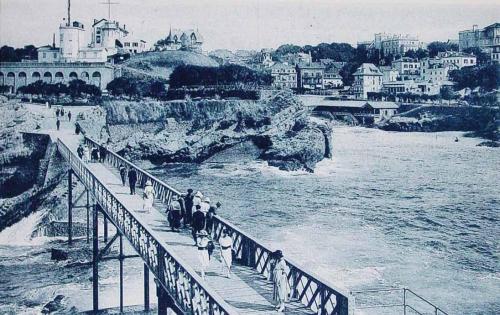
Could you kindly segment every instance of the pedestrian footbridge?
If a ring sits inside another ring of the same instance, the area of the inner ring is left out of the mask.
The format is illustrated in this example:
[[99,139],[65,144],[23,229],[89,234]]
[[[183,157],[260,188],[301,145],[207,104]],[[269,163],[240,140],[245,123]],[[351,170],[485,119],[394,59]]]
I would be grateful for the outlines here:
[[[172,187],[113,152],[107,151],[104,163],[85,163],[76,155],[76,148],[83,138],[66,132],[55,132],[50,135],[57,143],[57,149],[68,165],[68,240],[72,242],[72,210],[76,208],[72,191],[73,181],[79,180],[86,189],[87,203],[84,207],[92,211],[93,265],[93,312],[99,312],[99,294],[98,265],[104,251],[108,249],[115,240],[120,241],[120,308],[123,309],[123,253],[123,241],[127,240],[144,262],[144,310],[150,310],[149,273],[153,274],[157,289],[157,308],[159,314],[166,314],[168,308],[180,314],[269,314],[276,313],[273,300],[272,284],[270,280],[271,254],[274,250],[223,218],[216,216],[212,236],[215,241],[219,238],[223,229],[231,230],[236,254],[236,259],[232,277],[227,279],[220,270],[220,264],[212,263],[204,279],[199,276],[197,251],[189,231],[174,234],[167,226],[164,211],[171,201],[174,195],[180,195],[179,191]],[[290,289],[290,300],[286,305],[285,314],[313,314],[346,315],[352,313],[352,300],[347,293],[310,272],[302,266],[287,258],[288,271],[288,282]],[[142,188],[147,180],[151,181],[156,192],[154,209],[148,213],[142,211],[142,193],[140,188],[136,195],[130,195],[128,187],[122,185],[118,169],[120,164],[136,169],[138,176],[138,186]],[[98,237],[99,220],[113,224],[118,232],[108,241],[103,243]],[[96,142],[85,136],[83,140],[87,145],[100,146]]]

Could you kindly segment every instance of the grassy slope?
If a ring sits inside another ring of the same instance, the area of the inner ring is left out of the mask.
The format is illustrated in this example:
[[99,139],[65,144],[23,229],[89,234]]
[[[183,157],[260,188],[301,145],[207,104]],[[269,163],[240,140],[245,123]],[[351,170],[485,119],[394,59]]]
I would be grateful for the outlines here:
[[163,51],[159,52],[148,52],[132,56],[131,58],[124,63],[124,67],[140,70],[128,72],[134,75],[140,75],[140,71],[147,73],[151,73],[152,76],[160,77],[168,79],[168,78],[177,65],[191,65],[215,67],[219,64],[213,59],[204,55],[186,51]]

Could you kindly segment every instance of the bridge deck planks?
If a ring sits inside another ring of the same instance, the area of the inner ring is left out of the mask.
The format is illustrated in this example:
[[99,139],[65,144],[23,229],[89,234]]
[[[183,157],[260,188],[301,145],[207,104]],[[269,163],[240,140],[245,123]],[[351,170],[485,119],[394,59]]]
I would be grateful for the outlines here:
[[[206,275],[205,281],[228,303],[235,308],[238,313],[245,314],[276,314],[272,297],[272,284],[266,278],[249,267],[234,265],[231,279],[223,277],[221,258],[216,248]],[[152,229],[155,238],[163,240],[169,245],[169,249],[177,254],[195,270],[199,271],[200,264],[196,247],[189,231],[184,230],[179,233],[171,232],[164,211],[166,206],[158,201],[155,201],[154,209],[149,213],[142,211],[142,192],[139,188],[136,195],[130,195],[128,186],[123,186],[117,170],[113,169],[108,165],[97,163],[89,163],[88,166],[95,176],[101,180],[107,187],[113,191],[122,203]],[[81,138],[64,129],[59,132],[51,132],[51,137],[56,136],[75,152]],[[289,302],[284,313],[288,314],[312,314],[313,312],[297,302]]]

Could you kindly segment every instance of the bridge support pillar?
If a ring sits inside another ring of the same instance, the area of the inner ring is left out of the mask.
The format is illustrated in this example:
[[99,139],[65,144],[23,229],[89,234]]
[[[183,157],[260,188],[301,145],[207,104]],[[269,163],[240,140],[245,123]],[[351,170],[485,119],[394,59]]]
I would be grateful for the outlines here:
[[93,278],[92,276],[93,282],[93,310],[95,314],[99,310],[98,303],[98,298],[99,294],[98,289],[98,259],[99,255],[98,238],[98,210],[95,205],[93,208]]
[[108,241],[108,221],[105,213],[103,212],[102,211],[103,215],[103,220],[104,238],[104,242],[107,243]]
[[90,198],[88,189],[86,189],[86,235],[87,243],[91,242],[90,241],[90,223],[89,225],[90,219]]
[[68,244],[71,245],[72,243],[72,206],[73,208],[72,201],[72,183],[72,171],[70,168],[68,171]]
[[149,294],[149,270],[148,266],[144,263],[144,309],[145,311],[149,311],[150,309],[150,304],[149,299],[150,301]]
[[157,289],[158,309],[158,315],[167,315],[167,309],[169,305],[168,300],[168,295],[163,288],[160,283],[157,283]]
[[123,298],[124,294],[123,281],[123,262],[124,258],[123,251],[123,238],[121,232],[119,235],[119,247],[120,251],[119,256],[119,269],[120,277],[119,281],[120,287],[120,313],[123,313]]

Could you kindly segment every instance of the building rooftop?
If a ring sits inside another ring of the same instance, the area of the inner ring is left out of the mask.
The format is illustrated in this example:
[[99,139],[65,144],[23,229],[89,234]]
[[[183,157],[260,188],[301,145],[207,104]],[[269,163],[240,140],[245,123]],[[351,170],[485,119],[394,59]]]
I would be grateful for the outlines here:
[[312,107],[321,106],[338,107],[360,108],[369,106],[378,109],[397,109],[400,107],[395,102],[373,101],[368,101],[364,100],[360,101],[352,100],[337,100],[329,99],[328,97],[311,95],[303,96],[300,97],[300,99],[304,104],[305,106]]
[[382,74],[380,71],[374,64],[370,63],[363,63],[356,71],[353,75],[356,76],[363,75],[382,76]]
[[320,63],[316,62],[307,63],[305,62],[301,62],[297,64],[297,67],[301,69],[325,69],[325,66]]

